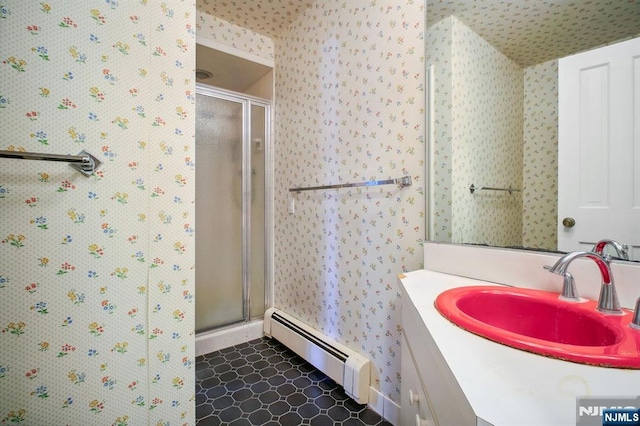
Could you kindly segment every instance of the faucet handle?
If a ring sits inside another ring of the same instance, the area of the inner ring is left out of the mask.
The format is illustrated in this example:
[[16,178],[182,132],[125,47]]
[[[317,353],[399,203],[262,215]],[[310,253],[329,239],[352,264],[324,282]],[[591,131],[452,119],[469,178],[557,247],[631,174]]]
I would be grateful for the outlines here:
[[629,326],[634,329],[639,330],[640,330],[640,297],[639,297],[636,302],[635,310],[634,313],[633,318]]
[[621,256],[623,260],[630,260],[629,257],[629,251],[628,253],[629,248],[627,244],[621,244]]
[[[559,298],[566,301],[574,301],[572,302],[580,301],[580,297],[578,296],[574,278],[569,272],[565,272],[563,275],[564,278],[562,291]],[[546,270],[551,270],[552,266],[546,265],[542,267]]]
[[564,275],[563,287],[561,295],[559,297],[560,299],[570,301],[579,301],[580,297],[578,296],[574,278],[568,271]]

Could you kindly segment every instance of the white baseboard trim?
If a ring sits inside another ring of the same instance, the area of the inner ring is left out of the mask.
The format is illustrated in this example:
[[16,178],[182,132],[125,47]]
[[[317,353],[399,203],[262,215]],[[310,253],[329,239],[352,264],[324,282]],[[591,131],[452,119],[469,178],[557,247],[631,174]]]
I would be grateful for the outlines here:
[[196,343],[195,350],[196,356],[200,356],[206,354],[222,349],[263,337],[263,320],[256,320],[218,330],[213,330],[196,335]]
[[400,424],[400,411],[401,407],[396,403],[382,394],[377,390],[371,387],[369,389],[369,400],[368,407],[379,414],[387,421],[395,426]]

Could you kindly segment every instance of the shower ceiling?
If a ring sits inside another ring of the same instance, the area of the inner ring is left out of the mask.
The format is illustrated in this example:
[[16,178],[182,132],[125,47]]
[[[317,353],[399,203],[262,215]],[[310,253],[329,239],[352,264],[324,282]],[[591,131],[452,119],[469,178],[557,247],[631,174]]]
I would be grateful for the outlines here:
[[243,92],[270,71],[271,67],[254,62],[197,44],[196,47],[196,69],[208,71],[212,73],[212,77],[207,79],[196,79],[198,82],[236,92]]

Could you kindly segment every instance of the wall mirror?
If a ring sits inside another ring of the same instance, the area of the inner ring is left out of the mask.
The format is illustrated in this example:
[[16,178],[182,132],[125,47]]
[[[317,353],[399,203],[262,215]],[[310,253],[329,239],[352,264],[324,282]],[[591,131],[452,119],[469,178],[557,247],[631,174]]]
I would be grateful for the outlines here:
[[[427,58],[429,97],[427,120],[429,146],[427,152],[430,176],[428,240],[440,242],[558,251],[558,195],[558,134],[558,59],[570,55],[640,36],[640,1],[595,0],[587,2],[563,1],[492,0],[460,1],[435,0],[427,2]],[[498,190],[480,190],[484,187]]]

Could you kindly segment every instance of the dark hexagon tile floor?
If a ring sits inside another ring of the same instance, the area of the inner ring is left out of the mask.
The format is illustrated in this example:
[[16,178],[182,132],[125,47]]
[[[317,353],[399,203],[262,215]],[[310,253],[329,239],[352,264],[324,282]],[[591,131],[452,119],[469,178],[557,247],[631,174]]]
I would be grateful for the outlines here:
[[319,426],[392,425],[366,406],[358,404],[348,396],[339,385],[276,340],[262,338],[197,357],[196,362],[196,417],[198,426],[221,425],[252,425],[295,426],[302,425]]

